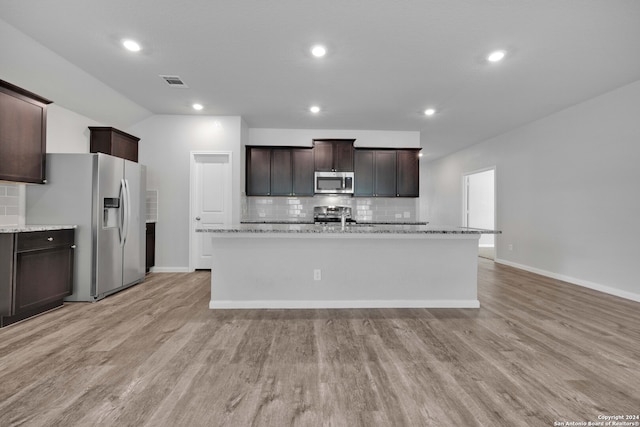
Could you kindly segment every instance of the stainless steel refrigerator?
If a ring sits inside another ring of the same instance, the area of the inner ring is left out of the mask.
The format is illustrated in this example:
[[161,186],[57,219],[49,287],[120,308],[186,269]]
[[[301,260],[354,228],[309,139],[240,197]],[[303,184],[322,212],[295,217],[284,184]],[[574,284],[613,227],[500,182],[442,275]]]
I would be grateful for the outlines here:
[[28,185],[26,191],[26,224],[77,224],[73,293],[65,300],[72,301],[96,301],[118,291],[142,281],[145,275],[145,219],[146,167],[137,163],[100,153],[86,154],[46,154],[46,171],[47,183],[43,185]]

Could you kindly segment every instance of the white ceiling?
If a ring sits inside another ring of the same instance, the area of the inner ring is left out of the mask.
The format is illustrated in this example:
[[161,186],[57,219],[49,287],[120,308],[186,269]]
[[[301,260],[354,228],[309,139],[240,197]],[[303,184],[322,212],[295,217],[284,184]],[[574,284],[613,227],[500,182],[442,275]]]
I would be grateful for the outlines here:
[[[433,159],[502,133],[608,91],[640,79],[640,0],[193,0],[180,2],[161,0],[24,0],[18,1],[0,0],[0,18],[147,110],[157,114],[241,115],[250,127],[265,128],[356,129],[420,131],[423,152]],[[170,88],[160,79],[159,74],[180,75],[190,89]],[[123,50],[119,43],[126,36],[140,41],[144,49],[136,55]],[[500,64],[488,64],[483,57],[496,48],[507,49],[508,57]],[[326,44],[330,53],[319,61],[308,52],[314,42]],[[430,119],[421,113],[429,105],[439,109]],[[324,109],[317,117],[307,111],[312,103]],[[194,112],[190,106],[196,101],[205,105],[203,112]],[[53,100],[64,106],[64,99]]]

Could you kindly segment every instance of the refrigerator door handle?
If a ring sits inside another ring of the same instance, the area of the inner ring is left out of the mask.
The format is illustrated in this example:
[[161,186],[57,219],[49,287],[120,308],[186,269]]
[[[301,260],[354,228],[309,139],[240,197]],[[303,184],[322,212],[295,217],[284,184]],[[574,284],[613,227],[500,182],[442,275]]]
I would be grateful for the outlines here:
[[126,188],[126,184],[124,179],[121,179],[120,184],[120,212],[118,217],[119,219],[119,227],[120,247],[124,247],[125,242],[126,238],[127,218],[127,211]]
[[123,236],[121,246],[125,247],[124,246],[126,242],[128,236],[130,225],[131,208],[130,207],[130,194],[128,180],[122,178],[122,183],[124,191],[123,190],[124,212],[124,219]]
[[121,247],[123,246],[124,228],[124,205],[123,207],[124,201],[124,180],[121,178],[118,197],[120,201],[119,209],[117,219],[118,217],[118,223],[119,243]]

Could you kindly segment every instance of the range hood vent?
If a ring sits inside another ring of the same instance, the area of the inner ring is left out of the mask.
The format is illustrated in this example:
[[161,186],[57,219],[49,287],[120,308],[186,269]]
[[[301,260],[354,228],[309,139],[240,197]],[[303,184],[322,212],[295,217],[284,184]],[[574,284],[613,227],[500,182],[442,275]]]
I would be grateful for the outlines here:
[[164,75],[160,75],[160,76],[169,86],[179,88],[189,88],[179,76]]

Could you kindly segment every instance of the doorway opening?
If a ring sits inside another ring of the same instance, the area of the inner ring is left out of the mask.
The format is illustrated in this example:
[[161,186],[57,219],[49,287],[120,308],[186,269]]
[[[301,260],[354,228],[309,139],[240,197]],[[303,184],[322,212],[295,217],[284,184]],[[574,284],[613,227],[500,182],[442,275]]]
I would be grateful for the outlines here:
[[[496,229],[495,210],[496,202],[495,191],[495,167],[491,168],[473,172],[464,175],[463,180],[464,185],[463,198],[463,225],[467,227],[487,229]],[[479,256],[493,260],[495,259],[495,234],[482,234],[479,240]]]

